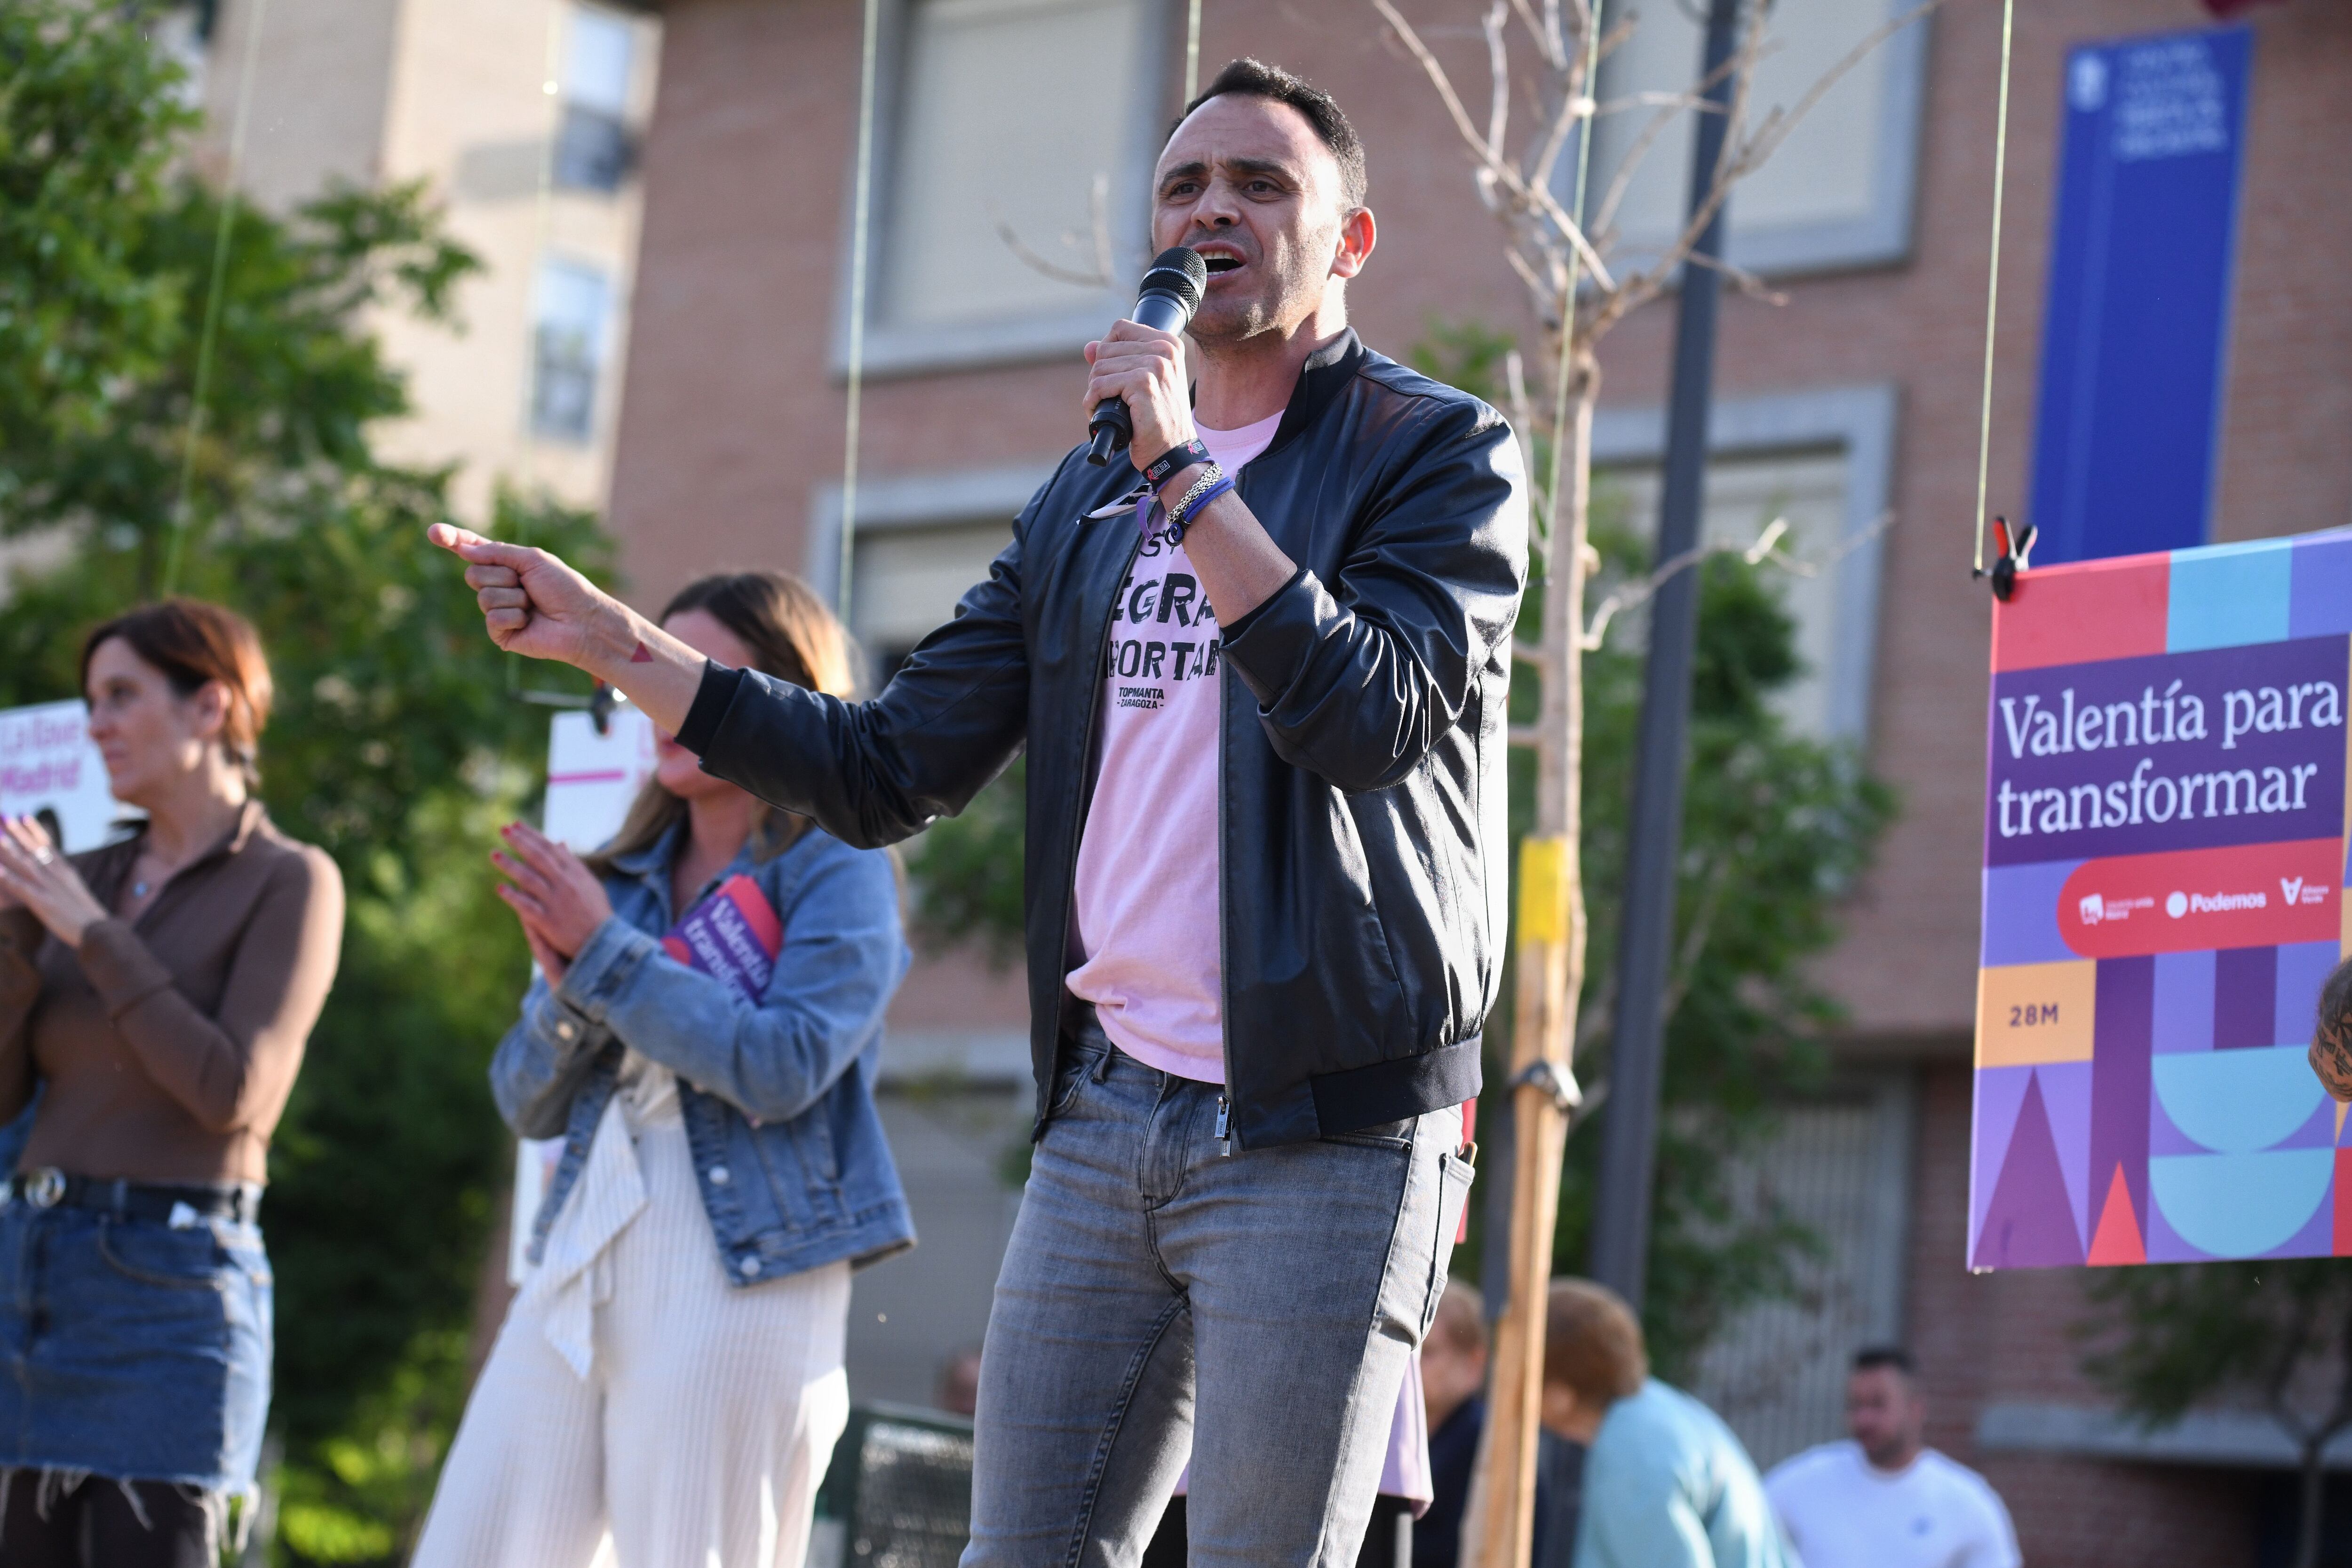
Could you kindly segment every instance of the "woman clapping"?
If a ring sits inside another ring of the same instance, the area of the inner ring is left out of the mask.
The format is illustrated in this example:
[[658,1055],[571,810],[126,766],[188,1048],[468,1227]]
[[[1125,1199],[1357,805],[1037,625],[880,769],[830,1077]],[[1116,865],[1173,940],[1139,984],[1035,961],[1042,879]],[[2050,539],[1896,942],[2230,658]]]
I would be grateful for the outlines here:
[[81,664],[90,728],[116,798],[146,812],[145,821],[112,844],[68,858],[29,818],[0,821],[0,1121],[15,1116],[43,1090],[28,1144],[0,1207],[0,1339],[12,1375],[0,1378],[0,1552],[9,1563],[123,1568],[215,1562],[231,1498],[253,1486],[268,1402],[272,1348],[272,1278],[257,1218],[268,1145],[337,967],[343,912],[342,884],[330,858],[278,832],[252,792],[272,688],[258,639],[241,617],[213,604],[171,600],[100,625],[85,643]]
[[[893,865],[883,852],[857,850],[700,770],[694,757],[663,737],[656,768],[614,841],[586,862],[521,823],[495,862],[541,971],[492,1063],[493,1093],[519,1134],[566,1142],[532,1231],[532,1264],[471,1397],[411,1568],[587,1568],[592,1559],[630,1568],[801,1568],[816,1487],[848,1415],[844,1358],[850,1269],[911,1246],[913,1230],[872,1097],[883,1011],[907,964]],[[661,617],[667,630],[719,663],[838,695],[850,686],[847,643],[831,612],[803,584],[777,573],[709,577],[681,591]]]

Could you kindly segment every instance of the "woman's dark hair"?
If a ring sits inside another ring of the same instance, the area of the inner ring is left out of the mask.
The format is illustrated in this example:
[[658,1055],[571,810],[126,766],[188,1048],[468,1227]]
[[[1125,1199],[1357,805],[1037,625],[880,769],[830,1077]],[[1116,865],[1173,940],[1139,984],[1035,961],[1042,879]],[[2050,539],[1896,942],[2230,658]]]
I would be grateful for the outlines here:
[[228,697],[220,739],[226,756],[242,770],[249,787],[258,784],[258,742],[274,701],[272,678],[259,638],[249,621],[224,606],[176,596],[129,612],[96,626],[84,640],[79,661],[79,680],[86,693],[90,664],[99,647],[119,638],[141,660],[163,674],[179,697],[190,697],[208,684],[219,683]]
[[1365,152],[1354,129],[1331,95],[1285,68],[1246,56],[1228,62],[1198,97],[1186,105],[1177,125],[1205,103],[1220,96],[1237,95],[1259,98],[1286,104],[1302,113],[1339,164],[1343,209],[1350,211],[1365,206],[1368,193],[1368,174]]
[[[662,623],[694,610],[710,615],[751,651],[753,669],[808,689],[844,698],[855,695],[854,665],[847,634],[828,606],[800,580],[778,571],[746,571],[706,576],[685,586],[667,602],[657,619]],[[610,874],[617,860],[656,845],[686,814],[685,801],[649,778],[614,839],[584,862],[599,876]],[[803,820],[763,805],[755,816],[752,837],[754,859],[768,860],[790,846],[805,825]]]

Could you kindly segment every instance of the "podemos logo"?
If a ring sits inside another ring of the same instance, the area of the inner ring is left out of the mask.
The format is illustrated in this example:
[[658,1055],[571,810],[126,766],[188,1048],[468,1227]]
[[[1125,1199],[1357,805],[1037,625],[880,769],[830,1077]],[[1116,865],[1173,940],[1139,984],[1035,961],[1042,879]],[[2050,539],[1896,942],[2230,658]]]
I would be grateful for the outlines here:
[[[2166,896],[2165,912],[2175,920],[2190,914],[2215,914],[2263,910],[2271,906],[2265,891],[2200,893],[2186,893],[2177,890]],[[2300,902],[2319,903],[2321,891],[2299,879],[2281,879],[2284,892],[2293,885],[2284,901],[2289,906]]]

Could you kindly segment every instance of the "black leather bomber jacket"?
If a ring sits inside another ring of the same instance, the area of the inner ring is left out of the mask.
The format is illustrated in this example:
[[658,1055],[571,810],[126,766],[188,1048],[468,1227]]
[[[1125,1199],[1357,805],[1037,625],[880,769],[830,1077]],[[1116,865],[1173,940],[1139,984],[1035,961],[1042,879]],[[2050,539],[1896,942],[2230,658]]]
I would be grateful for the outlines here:
[[[1506,712],[1511,633],[1527,571],[1527,501],[1517,445],[1496,410],[1363,348],[1349,330],[1310,358],[1270,445],[1237,476],[1239,494],[1299,571],[1274,598],[1223,629],[1221,752],[1221,929],[1224,1031],[1232,1136],[1244,1149],[1297,1142],[1411,1116],[1470,1098],[1480,1089],[1479,1030],[1497,996],[1507,925]],[[1129,463],[1090,467],[1075,449],[1016,520],[1013,542],[876,699],[849,704],[757,674],[710,665],[679,737],[707,768],[862,847],[893,842],[960,809],[1027,747],[1025,931],[1039,1134],[1046,1124],[1070,998],[1065,988],[1077,847],[1087,807],[1110,613],[1139,543],[1130,513],[1082,520],[1139,485]]]

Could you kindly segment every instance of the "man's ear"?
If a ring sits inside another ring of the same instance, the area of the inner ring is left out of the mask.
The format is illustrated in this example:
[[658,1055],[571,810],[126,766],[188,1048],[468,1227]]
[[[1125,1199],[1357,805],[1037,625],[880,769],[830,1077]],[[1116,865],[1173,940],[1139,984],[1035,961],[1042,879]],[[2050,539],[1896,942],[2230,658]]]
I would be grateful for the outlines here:
[[1359,274],[1368,260],[1376,244],[1376,225],[1373,214],[1369,207],[1360,207],[1342,217],[1331,270],[1333,277],[1342,279],[1351,278]]

